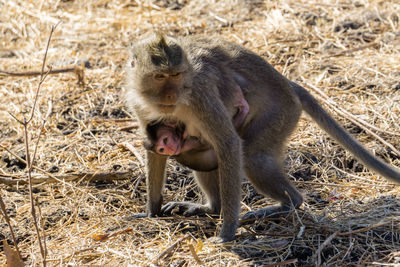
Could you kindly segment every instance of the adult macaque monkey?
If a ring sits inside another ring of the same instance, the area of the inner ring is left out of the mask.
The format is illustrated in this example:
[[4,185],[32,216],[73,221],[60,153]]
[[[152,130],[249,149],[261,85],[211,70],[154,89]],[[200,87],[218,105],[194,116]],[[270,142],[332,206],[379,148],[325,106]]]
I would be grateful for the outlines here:
[[[213,38],[190,36],[176,39],[157,34],[132,46],[132,58],[128,67],[126,97],[127,103],[135,110],[144,135],[149,124],[157,122],[175,121],[184,125],[188,136],[198,138],[199,142],[210,146],[217,162],[218,168],[210,171],[199,164],[195,176],[208,201],[205,205],[185,202],[171,202],[162,207],[162,194],[167,156],[147,151],[147,189],[148,195],[147,216],[156,216],[169,212],[176,207],[186,215],[222,212],[223,222],[219,237],[221,241],[233,240],[238,223],[240,207],[240,178],[244,174],[260,192],[279,201],[280,205],[265,208],[247,213],[244,218],[264,217],[277,212],[286,212],[301,205],[303,199],[301,194],[291,185],[282,169],[283,151],[286,140],[295,128],[302,110],[306,111],[320,126],[370,168],[389,179],[400,183],[400,172],[372,155],[334,120],[305,89],[293,82],[289,81],[258,55],[238,45]],[[235,93],[240,89],[250,108],[241,125],[236,130],[232,120],[236,112],[235,103]],[[189,160],[188,167],[192,167],[190,158],[195,154],[192,150],[178,155],[179,161]]]

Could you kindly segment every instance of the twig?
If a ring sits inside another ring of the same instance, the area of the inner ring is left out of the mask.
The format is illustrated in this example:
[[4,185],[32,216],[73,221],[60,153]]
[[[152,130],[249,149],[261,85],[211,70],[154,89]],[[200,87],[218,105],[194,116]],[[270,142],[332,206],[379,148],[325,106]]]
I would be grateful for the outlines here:
[[275,263],[266,265],[262,265],[265,267],[270,267],[281,266],[285,266],[289,264],[292,264],[297,263],[298,259],[296,258],[292,259],[291,259],[280,262]]
[[377,46],[379,45],[378,41],[374,41],[374,42],[364,45],[354,48],[345,50],[335,54],[331,55],[324,56],[326,57],[324,58],[328,58],[341,56],[346,54],[351,53],[365,49],[372,47]]
[[[129,150],[137,159],[139,162],[141,167],[143,167],[145,164],[143,158],[140,154],[138,150],[128,142],[125,142],[120,145],[122,146]],[[137,180],[135,184],[134,189],[132,190],[131,197],[129,198],[133,199],[135,195],[137,189],[140,183],[144,178],[144,176],[140,176]]]
[[134,129],[136,129],[140,126],[137,124],[132,124],[127,126],[121,127],[117,130],[122,131],[128,131]]
[[31,111],[31,115],[29,119],[26,122],[26,124],[30,124],[28,123],[33,119],[34,113],[39,95],[40,89],[42,84],[47,76],[51,70],[50,68],[45,74],[44,69],[46,62],[48,51],[52,35],[55,29],[58,25],[59,23],[54,26],[53,24],[51,28],[51,29],[47,43],[45,52],[42,64],[40,79],[36,92],[35,98],[34,99],[34,103]]
[[335,187],[352,188],[363,188],[380,187],[384,187],[382,188],[389,187],[393,187],[396,185],[394,184],[381,185],[369,184],[362,184],[358,182],[357,181],[357,185],[348,185],[329,183],[320,182],[302,181],[293,181],[293,183],[304,184],[317,185],[322,186],[331,186]]
[[[84,121],[85,123],[92,122],[100,123],[105,122],[117,122],[115,123],[124,122],[131,122],[135,119],[131,118],[94,118],[92,119],[88,119]],[[137,124],[136,124],[133,126],[137,128],[140,126]]]
[[15,237],[15,236],[10,220],[6,211],[5,205],[2,199],[1,194],[0,197],[0,207],[2,211],[3,215],[10,230],[11,235],[13,239],[14,245],[18,254],[20,260],[21,258],[22,260],[21,256],[20,251],[18,247],[17,241]]
[[389,224],[393,223],[390,221],[387,222],[380,223],[373,225],[372,225],[368,227],[363,228],[352,231],[340,233],[337,234],[340,236],[345,236],[359,233],[369,231],[375,228],[380,227]]
[[[104,203],[90,193],[86,192],[78,187],[74,187],[71,183],[65,180],[73,180],[86,178],[86,177],[92,181],[116,180],[129,179],[132,175],[132,171],[116,173],[88,173],[72,174],[61,176],[56,176],[36,166],[32,167],[45,175],[53,179],[53,180],[46,178],[33,179],[32,182],[33,184],[37,184],[45,182],[58,182],[66,186],[66,185],[79,191],[90,196],[94,200],[100,203]],[[0,182],[9,185],[26,184],[29,182],[25,180],[19,180],[4,178],[0,177]],[[0,147],[6,150],[20,161],[26,163],[26,161],[17,155],[7,148],[0,144]]]
[[145,164],[143,158],[140,154],[136,148],[129,143],[127,142],[123,142],[125,143],[120,144],[131,152],[133,153],[133,154],[138,160],[141,166],[144,166]]
[[210,15],[217,20],[226,25],[230,24],[229,23],[229,21],[211,12],[210,11]]
[[363,261],[364,256],[368,253],[369,253],[369,252],[371,248],[369,246],[363,253],[359,259],[356,266],[362,266],[361,264]]
[[138,187],[140,183],[144,178],[146,176],[140,176],[137,180],[131,194],[130,198],[132,199],[134,198]]
[[101,234],[97,234],[93,236],[93,239],[96,241],[104,242],[105,241],[112,237],[122,234],[130,232],[134,231],[133,230],[132,228],[128,227],[128,228],[112,233]]
[[[51,102],[50,100],[48,111],[44,119],[43,120],[41,127],[39,131],[39,136],[38,134],[37,140],[35,146],[34,153],[33,153],[31,166],[31,168],[33,164],[34,166],[34,161],[36,157],[37,150],[41,135],[42,135],[45,124],[47,120],[51,113],[52,107]],[[29,170],[32,171],[32,169]]]
[[[36,205],[38,209],[39,214],[40,222],[42,229],[44,229],[44,221],[42,215],[41,209],[39,203],[38,197],[36,197]],[[47,249],[47,245],[46,242],[43,242],[44,247],[44,251],[46,258],[48,253]],[[43,232],[43,237],[44,241],[46,238],[46,234],[44,230]]]
[[[125,180],[130,179],[132,175],[132,171],[128,171],[124,172],[104,173],[74,173],[62,175],[53,175],[48,173],[44,176],[35,177],[34,179],[32,176],[32,184],[51,183],[56,182],[69,181],[73,181],[81,179],[85,180],[94,181],[106,181],[121,180]],[[29,183],[29,180],[23,179],[14,179],[3,177],[2,178],[0,174],[0,183],[8,185],[24,185]],[[41,171],[45,172],[45,171],[39,168]]]
[[191,253],[194,259],[196,260],[197,264],[202,265],[204,265],[203,261],[201,261],[201,260],[197,254],[192,244],[190,243],[188,243],[188,246]]
[[38,137],[34,154],[32,160],[29,149],[29,144],[28,125],[32,120],[34,116],[37,103],[41,86],[51,69],[45,73],[44,69],[46,62],[49,47],[52,36],[53,33],[58,24],[56,26],[52,25],[51,29],[47,43],[45,52],[42,64],[41,72],[39,84],[38,84],[31,113],[28,119],[24,118],[23,121],[18,120],[16,117],[10,114],[18,122],[23,125],[24,129],[24,135],[26,158],[27,169],[28,173],[29,189],[29,193],[31,208],[31,213],[32,217],[38,240],[39,245],[42,258],[42,263],[44,267],[46,266],[46,257],[45,244],[45,239],[43,239],[43,243],[40,235],[40,230],[38,224],[32,187],[32,168],[35,155],[36,157],[36,152],[39,140],[44,124],[43,124]]
[[[38,76],[42,74],[42,72],[41,71],[37,71],[19,72],[14,72],[4,71],[0,70],[0,74],[11,76]],[[53,69],[46,71],[50,74],[56,74],[60,73],[71,72],[75,71],[75,66],[73,67],[68,67],[56,69]]]
[[65,66],[60,68],[54,69],[50,67],[47,71],[43,72],[43,67],[41,71],[36,71],[18,72],[6,71],[0,70],[0,77],[1,75],[12,76],[21,77],[38,76],[42,76],[42,73],[46,73],[46,75],[53,74],[57,74],[69,72],[72,72],[76,74],[78,80],[78,84],[84,84],[84,71],[86,67],[90,69],[90,65],[89,61],[85,60],[79,60],[79,61],[69,65],[70,66]]
[[338,232],[335,232],[329,236],[318,248],[316,252],[317,259],[317,263],[316,266],[320,266],[321,264],[321,253],[324,248],[338,235]]
[[179,239],[166,249],[158,256],[156,260],[157,262],[165,256],[169,254],[183,241],[188,238],[189,238],[189,235],[187,235]]

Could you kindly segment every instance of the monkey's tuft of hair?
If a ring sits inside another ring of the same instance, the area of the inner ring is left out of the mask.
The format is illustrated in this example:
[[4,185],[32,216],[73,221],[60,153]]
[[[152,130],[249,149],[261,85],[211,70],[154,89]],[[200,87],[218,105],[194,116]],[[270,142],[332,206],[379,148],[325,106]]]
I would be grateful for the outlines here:
[[154,65],[158,67],[162,67],[166,68],[181,65],[183,57],[183,52],[181,47],[170,38],[166,38],[163,34],[159,33],[158,32],[155,36],[154,41],[148,45],[148,51],[151,56],[151,60]]

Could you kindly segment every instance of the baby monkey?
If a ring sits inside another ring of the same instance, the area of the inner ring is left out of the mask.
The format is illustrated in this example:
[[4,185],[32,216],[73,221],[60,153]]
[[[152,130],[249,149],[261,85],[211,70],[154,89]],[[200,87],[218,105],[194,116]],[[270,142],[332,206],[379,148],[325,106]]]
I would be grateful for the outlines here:
[[[176,156],[184,152],[195,150],[202,151],[211,149],[210,145],[204,142],[200,141],[198,137],[188,135],[184,124],[170,120],[166,120],[162,122],[154,122],[148,125],[147,126],[147,133],[150,140],[144,141],[144,146],[145,148],[161,155],[172,156]],[[232,119],[232,123],[237,130],[243,123],[249,111],[249,104],[245,99],[240,88],[235,96],[236,104],[233,106],[238,109]],[[208,153],[203,157],[209,156],[215,159],[216,163],[216,156]]]

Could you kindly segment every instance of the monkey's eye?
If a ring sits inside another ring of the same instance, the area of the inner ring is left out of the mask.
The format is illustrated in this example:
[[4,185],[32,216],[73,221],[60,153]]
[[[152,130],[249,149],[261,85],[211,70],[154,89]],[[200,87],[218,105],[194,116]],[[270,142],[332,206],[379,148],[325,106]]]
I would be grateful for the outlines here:
[[167,137],[163,139],[163,143],[166,145],[168,142],[168,138]]
[[160,148],[159,151],[161,153],[165,152],[164,151],[164,148]]
[[169,75],[173,78],[180,78],[182,74],[181,72],[179,72]]
[[162,81],[160,80],[162,80],[166,79],[166,75],[164,74],[159,73],[154,75],[154,79]]

